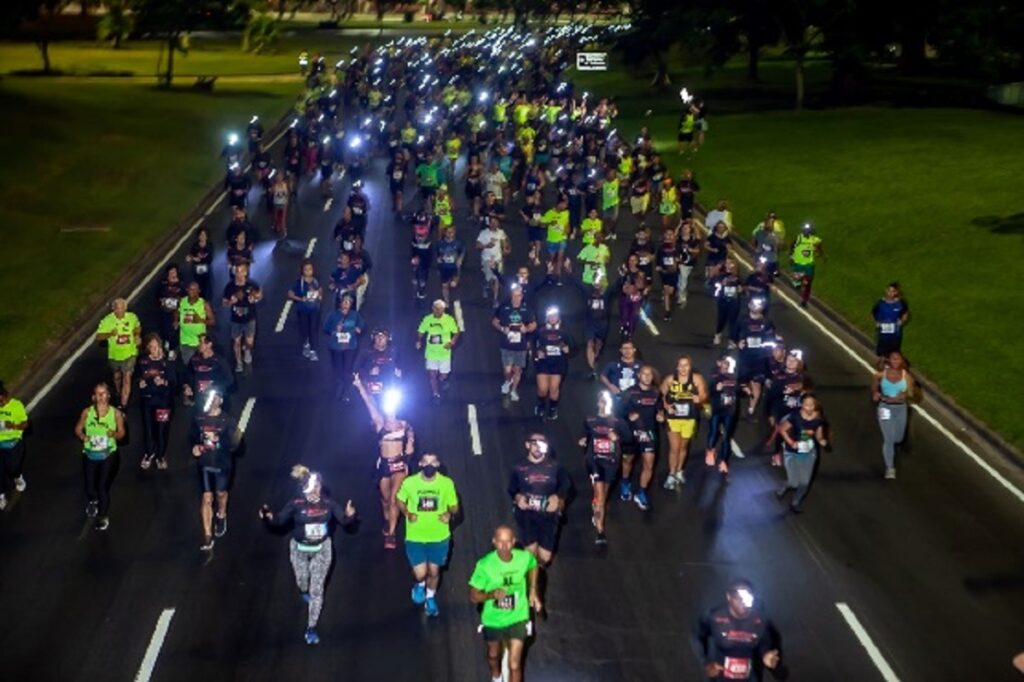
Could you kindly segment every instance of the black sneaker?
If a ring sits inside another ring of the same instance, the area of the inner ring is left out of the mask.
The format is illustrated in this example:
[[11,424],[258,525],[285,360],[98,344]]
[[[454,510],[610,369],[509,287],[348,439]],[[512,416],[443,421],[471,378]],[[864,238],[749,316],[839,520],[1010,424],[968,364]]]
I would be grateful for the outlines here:
[[547,416],[549,420],[558,420],[558,407],[550,407],[548,411],[548,415]]
[[543,417],[544,415],[544,409],[542,405],[541,404],[537,404],[534,409],[534,412],[535,416],[539,417]]
[[595,539],[595,545],[602,546],[607,545],[608,541],[605,533],[603,532],[597,532]]
[[86,507],[86,513],[87,517],[96,517],[98,513],[98,502],[94,501],[88,501]]
[[208,536],[204,538],[203,542],[200,547],[200,550],[206,552],[212,550],[214,545],[214,541],[213,537]]
[[223,537],[227,531],[227,521],[226,516],[222,516],[214,515],[214,533],[216,537]]

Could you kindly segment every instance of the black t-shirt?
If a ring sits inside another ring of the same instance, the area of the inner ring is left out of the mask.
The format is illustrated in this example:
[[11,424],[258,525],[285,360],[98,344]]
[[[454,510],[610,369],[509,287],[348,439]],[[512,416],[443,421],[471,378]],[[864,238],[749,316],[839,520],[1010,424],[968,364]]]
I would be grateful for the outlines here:
[[[552,329],[545,326],[536,332],[535,348],[537,355],[535,359],[537,364],[536,371],[544,373],[564,373],[567,368],[568,360],[568,355],[572,348],[572,338],[560,329]],[[566,347],[570,348],[568,353]]]
[[202,452],[198,459],[198,465],[204,468],[224,470],[233,467],[233,446],[232,441],[236,428],[235,420],[223,410],[219,415],[213,416],[200,411],[193,422],[191,439],[193,444],[202,446]]
[[495,310],[493,318],[497,320],[501,326],[509,329],[508,333],[501,335],[500,348],[515,351],[523,351],[527,349],[528,341],[528,333],[524,331],[525,327],[536,321],[533,311],[523,303],[517,307],[508,302],[501,305]]
[[668,244],[662,243],[658,248],[656,255],[656,260],[658,271],[668,274],[678,273],[681,256],[675,243]]
[[[148,354],[141,354],[138,359],[135,371],[135,375],[138,380],[146,384],[138,389],[143,400],[162,405],[166,405],[172,392],[172,388],[176,381],[176,373],[173,365],[165,358],[154,360],[150,358]],[[158,379],[161,383],[157,383]]]
[[[653,386],[647,389],[643,389],[638,385],[634,385],[623,393],[621,403],[621,413],[627,421],[634,432],[641,431],[653,432],[657,430],[657,415],[662,409],[662,397],[658,388]],[[629,416],[633,412],[639,416],[636,421],[629,421]]]
[[624,420],[614,416],[602,417],[594,416],[585,419],[584,426],[587,456],[592,458],[615,461],[619,461],[621,457],[621,445],[630,438],[630,432]]
[[570,492],[571,481],[565,469],[549,453],[541,462],[537,463],[526,460],[516,465],[511,474],[508,491],[513,500],[517,494],[525,495],[530,511],[545,512],[548,498],[556,495],[564,500]]
[[738,404],[737,394],[738,386],[737,375],[733,373],[714,372],[710,379],[709,389],[712,409],[716,412],[725,413],[735,411]]
[[696,628],[696,635],[704,663],[717,663],[725,669],[723,679],[751,680],[757,681],[762,679],[763,657],[765,653],[777,648],[773,629],[769,620],[757,611],[752,611],[746,618],[738,619],[731,616],[727,606],[721,606],[706,613],[699,621]]
[[252,280],[248,280],[243,284],[239,285],[234,281],[229,282],[225,287],[223,295],[224,300],[230,301],[237,296],[237,301],[229,303],[231,310],[231,322],[242,324],[255,319],[256,303],[250,300],[259,290],[259,284]]
[[292,523],[292,538],[303,545],[312,546],[320,545],[331,536],[335,523],[339,523],[347,530],[353,530],[357,522],[355,516],[346,518],[343,506],[328,497],[321,496],[316,502],[311,502],[304,497],[297,498],[288,502],[269,522],[272,526],[279,527]]

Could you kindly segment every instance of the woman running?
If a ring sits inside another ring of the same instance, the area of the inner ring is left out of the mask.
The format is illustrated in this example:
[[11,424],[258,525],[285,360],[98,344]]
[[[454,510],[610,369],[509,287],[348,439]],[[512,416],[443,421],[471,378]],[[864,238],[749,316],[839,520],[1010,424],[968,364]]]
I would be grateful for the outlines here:
[[192,279],[200,285],[200,293],[203,298],[209,301],[212,293],[211,282],[212,278],[211,267],[213,255],[213,248],[211,244],[208,230],[204,227],[199,229],[196,235],[196,239],[185,258],[186,262],[190,264],[192,272]]
[[297,316],[300,340],[303,344],[302,353],[305,358],[313,362],[318,361],[317,346],[318,348],[320,307],[323,296],[323,288],[315,275],[315,269],[312,261],[306,258],[300,267],[299,277],[287,293],[287,298],[294,303]]
[[159,336],[151,333],[144,340],[144,353],[138,360],[136,371],[139,386],[140,404],[144,433],[144,453],[140,464],[142,469],[149,469],[155,459],[157,468],[161,470],[167,470],[166,452],[168,441],[168,432],[172,411],[174,390],[177,383],[175,367],[164,353],[163,345]]
[[125,437],[124,415],[110,403],[110,390],[106,383],[100,383],[93,388],[92,405],[83,410],[75,427],[75,435],[83,443],[84,463],[84,474],[87,516],[96,518],[94,529],[102,531],[109,527],[110,491],[118,463],[117,441]]
[[383,532],[385,549],[394,550],[397,546],[396,529],[400,513],[396,500],[397,491],[409,473],[408,460],[415,451],[415,436],[411,424],[396,417],[400,396],[398,390],[389,390],[382,401],[382,409],[378,409],[377,405],[358,376],[353,381],[369,412],[372,423],[379,439],[379,456],[377,460],[376,473],[379,479],[379,488],[385,525]]
[[738,403],[738,384],[736,370],[737,361],[734,357],[726,355],[718,358],[716,371],[712,374],[709,389],[711,412],[705,457],[705,464],[711,468],[717,464],[719,472],[727,477],[729,472],[728,464],[732,453],[732,435],[736,427]]
[[895,462],[896,446],[903,441],[906,431],[908,411],[908,401],[916,394],[916,383],[913,377],[907,370],[907,362],[900,351],[892,351],[886,358],[884,367],[874,375],[872,383],[872,397],[877,406],[876,415],[883,438],[883,456],[886,468],[884,478],[891,480],[896,478]]
[[536,416],[553,420],[557,419],[561,385],[568,369],[568,359],[573,343],[571,337],[561,329],[560,313],[557,307],[550,307],[546,310],[544,327],[538,330],[534,342],[534,355],[536,375],[537,403],[535,410]]
[[784,442],[784,460],[787,476],[787,483],[775,493],[780,501],[791,491],[797,491],[790,505],[791,512],[798,513],[802,512],[802,503],[808,492],[813,476],[819,448],[827,447],[826,426],[819,402],[813,394],[807,393],[802,398],[800,408],[783,418],[777,428],[777,432]]
[[328,337],[328,345],[335,382],[335,398],[348,401],[347,392],[352,383],[353,374],[358,346],[358,340],[366,325],[361,315],[355,309],[352,296],[345,295],[338,298],[337,310],[330,313],[324,321],[323,331]]
[[609,490],[614,484],[619,475],[622,457],[622,444],[631,437],[625,421],[613,414],[614,402],[610,391],[601,391],[597,403],[597,415],[585,418],[583,435],[578,442],[580,447],[585,449],[587,469],[592,487],[592,523],[596,529],[595,544],[606,545],[605,522],[606,504]]
[[339,523],[347,532],[354,532],[357,526],[356,510],[351,500],[347,501],[344,508],[331,498],[323,494],[321,475],[300,464],[292,468],[291,477],[299,482],[301,494],[287,503],[279,512],[273,513],[268,505],[262,505],[258,516],[273,527],[282,527],[292,523],[292,536],[289,542],[289,554],[297,585],[304,601],[308,604],[307,626],[304,637],[307,644],[313,645],[320,642],[316,628],[323,604],[325,583],[331,566],[333,550],[331,537],[334,524]]
[[697,431],[697,420],[701,405],[708,400],[707,388],[703,377],[692,369],[692,359],[684,354],[678,358],[675,370],[662,381],[661,390],[667,420],[669,449],[669,472],[663,487],[667,490],[675,490],[685,483],[684,467],[690,441]]

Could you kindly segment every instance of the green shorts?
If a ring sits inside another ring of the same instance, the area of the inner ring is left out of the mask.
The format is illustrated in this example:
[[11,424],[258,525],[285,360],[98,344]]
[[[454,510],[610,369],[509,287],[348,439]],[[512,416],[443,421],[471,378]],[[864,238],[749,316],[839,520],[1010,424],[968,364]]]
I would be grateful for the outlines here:
[[482,630],[483,637],[486,642],[503,642],[513,640],[525,641],[527,638],[527,628],[528,620],[501,628],[491,628],[484,626]]
[[792,270],[795,275],[800,275],[809,278],[814,278],[815,267],[814,264],[798,264],[794,263],[792,266]]

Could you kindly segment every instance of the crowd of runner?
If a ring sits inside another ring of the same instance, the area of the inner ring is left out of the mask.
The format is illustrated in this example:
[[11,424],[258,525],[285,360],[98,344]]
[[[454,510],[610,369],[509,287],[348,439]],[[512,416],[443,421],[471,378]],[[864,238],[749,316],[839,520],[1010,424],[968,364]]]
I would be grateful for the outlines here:
[[[479,560],[470,580],[470,599],[480,606],[491,676],[497,681],[504,646],[511,680],[522,680],[522,648],[542,603],[537,575],[551,566],[572,482],[544,431],[556,419],[571,357],[582,354],[595,387],[592,410],[578,434],[592,489],[594,543],[608,543],[604,514],[611,498],[651,510],[654,485],[677,493],[686,485],[685,464],[695,442],[706,466],[729,477],[737,422],[744,417],[764,424],[764,452],[786,473],[776,495],[800,513],[830,431],[800,349],[784,340],[770,317],[779,288],[791,285],[806,306],[823,242],[807,224],[789,241],[782,221],[771,211],[751,234],[753,270],[741,275],[737,231],[724,199],[701,219],[696,199],[699,186],[690,170],[673,177],[646,127],[629,137],[616,129],[616,103],[576,88],[563,77],[576,46],[598,38],[592,29],[565,27],[531,35],[507,29],[431,39],[404,38],[350,55],[331,67],[319,56],[307,61],[307,88],[275,160],[258,118],[224,147],[226,199],[233,213],[222,242],[201,227],[182,265],[167,265],[158,288],[159,327],[145,330],[125,299],[116,299],[95,333],[106,346],[111,375],[97,383],[73,430],[83,450],[87,514],[100,532],[110,527],[110,494],[129,404],[138,405],[143,429],[141,469],[168,469],[168,427],[174,418],[191,420],[190,449],[200,480],[201,549],[208,552],[225,532],[235,453],[242,435],[230,397],[252,369],[264,291],[250,275],[260,237],[247,216],[263,201],[278,239],[285,239],[300,183],[307,181],[320,189],[324,212],[332,210],[338,182],[348,178],[350,190],[332,235],[337,251],[336,268],[322,275],[307,258],[287,294],[305,361],[316,363],[327,348],[336,399],[350,403],[358,396],[380,441],[376,470],[385,549],[395,550],[404,520],[404,549],[413,573],[411,600],[431,616],[438,615],[437,587],[449,554],[451,520],[461,512],[455,482],[444,474],[441,454],[418,448],[413,424],[402,417],[402,375],[391,333],[364,304],[374,262],[365,247],[369,212],[391,212],[409,237],[409,296],[419,301],[438,291],[415,336],[434,402],[444,401],[459,343],[498,345],[495,388],[509,406],[527,397],[536,420],[508,482],[509,523],[493,533],[494,551]],[[309,605],[305,641],[315,644],[335,525],[358,527],[355,507],[329,498],[320,474],[298,464],[292,472],[300,491],[277,512],[264,505],[258,516],[272,526],[291,526],[290,556],[299,590]],[[753,679],[779,663],[778,646],[747,582],[732,584],[724,606],[701,619],[698,631],[708,678]],[[883,439],[885,478],[895,478],[895,451],[903,436],[915,382],[899,349],[909,309],[894,281],[872,311],[878,330],[879,370],[871,386]],[[720,352],[713,365],[702,369],[686,354],[665,368],[643,361],[643,347],[700,291],[715,301],[716,319],[686,321],[707,328]],[[25,408],[0,385],[1,510],[11,489],[23,492]],[[468,252],[475,252],[495,339],[466,339],[450,308],[459,295]],[[683,153],[701,144],[707,126],[702,102],[684,102],[677,139]],[[361,183],[381,173],[383,157],[390,204],[372,205]],[[581,301],[585,313],[581,330],[569,329],[558,301]],[[227,285],[214,291],[214,253],[224,251]],[[625,260],[614,263],[609,241],[631,240]],[[524,251],[515,252],[508,232],[526,228]],[[523,384],[532,365],[533,400]]]

